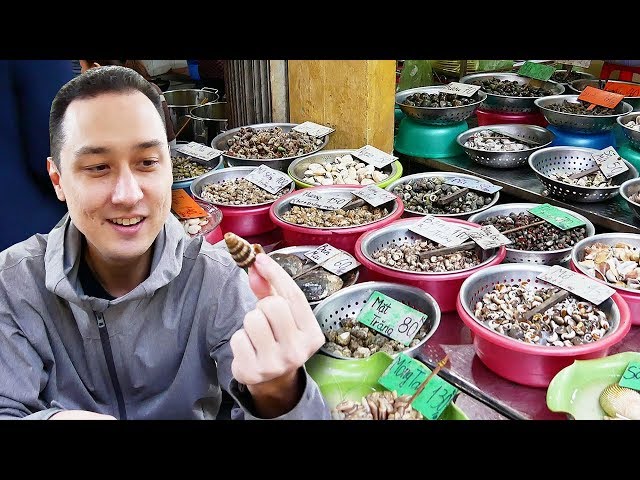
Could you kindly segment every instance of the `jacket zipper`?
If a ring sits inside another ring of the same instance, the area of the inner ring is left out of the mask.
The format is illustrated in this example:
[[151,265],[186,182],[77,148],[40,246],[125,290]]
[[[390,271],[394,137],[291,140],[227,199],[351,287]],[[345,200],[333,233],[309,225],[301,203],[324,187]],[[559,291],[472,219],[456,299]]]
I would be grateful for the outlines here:
[[118,380],[114,362],[108,333],[103,313],[99,312],[93,312],[95,313],[101,341],[110,377],[115,393],[118,405],[120,419],[125,420],[127,419],[126,411],[123,394]]

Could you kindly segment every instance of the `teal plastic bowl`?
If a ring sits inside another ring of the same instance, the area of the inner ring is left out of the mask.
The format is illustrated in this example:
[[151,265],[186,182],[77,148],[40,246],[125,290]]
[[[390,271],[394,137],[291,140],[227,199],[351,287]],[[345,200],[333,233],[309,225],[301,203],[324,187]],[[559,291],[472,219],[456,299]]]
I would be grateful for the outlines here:
[[454,124],[441,126],[420,124],[406,117],[401,120],[395,140],[394,147],[395,151],[405,155],[424,158],[437,158],[452,157],[464,154],[462,147],[457,143],[456,139],[459,134],[469,129],[467,121],[458,122]]
[[640,171],[640,151],[635,149],[629,142],[626,142],[617,147],[616,149],[619,155],[633,165],[637,169]]

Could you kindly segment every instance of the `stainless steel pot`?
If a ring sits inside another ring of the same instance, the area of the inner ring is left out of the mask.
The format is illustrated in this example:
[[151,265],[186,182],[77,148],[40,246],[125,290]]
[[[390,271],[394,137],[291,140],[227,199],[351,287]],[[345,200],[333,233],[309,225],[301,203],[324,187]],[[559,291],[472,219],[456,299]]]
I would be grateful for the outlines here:
[[[176,134],[189,118],[190,110],[205,103],[217,102],[219,99],[218,91],[215,89],[204,87],[201,89],[191,89],[171,90],[163,93],[166,102],[169,109],[171,120]],[[188,126],[181,134],[179,140],[190,141],[195,141],[190,136],[193,132],[187,132]]]
[[191,122],[180,135],[181,140],[185,131],[189,130],[192,136],[194,141],[208,146],[216,136],[226,130],[228,121],[226,113],[227,102],[214,102],[195,107],[190,110]]

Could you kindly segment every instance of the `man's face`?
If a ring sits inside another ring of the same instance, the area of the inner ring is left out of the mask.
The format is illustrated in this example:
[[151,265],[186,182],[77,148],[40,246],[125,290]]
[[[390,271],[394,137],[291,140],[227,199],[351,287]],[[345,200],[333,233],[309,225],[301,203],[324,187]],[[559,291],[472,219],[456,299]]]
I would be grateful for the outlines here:
[[146,95],[136,92],[102,94],[92,99],[74,100],[67,109],[63,123],[65,137],[60,156],[61,173],[49,159],[49,172],[59,200],[65,200],[73,223],[85,236],[90,249],[109,262],[121,263],[138,258],[147,251],[154,241],[170,212],[171,200],[172,170],[165,129],[157,111]]

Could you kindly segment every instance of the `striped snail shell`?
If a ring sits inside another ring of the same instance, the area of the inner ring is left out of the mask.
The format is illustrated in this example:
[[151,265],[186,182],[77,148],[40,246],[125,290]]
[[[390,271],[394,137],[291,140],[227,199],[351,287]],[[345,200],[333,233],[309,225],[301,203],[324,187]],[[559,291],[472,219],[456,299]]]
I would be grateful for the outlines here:
[[241,237],[231,232],[227,232],[224,236],[225,242],[232,257],[238,266],[242,268],[248,268],[255,260],[256,253],[265,253],[261,245],[257,244],[251,244]]
[[600,396],[599,401],[601,407],[609,417],[616,418],[623,418],[633,420],[640,420],[640,393],[632,389],[626,388],[616,384],[611,384],[603,390]]

